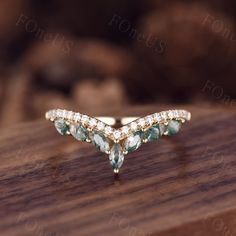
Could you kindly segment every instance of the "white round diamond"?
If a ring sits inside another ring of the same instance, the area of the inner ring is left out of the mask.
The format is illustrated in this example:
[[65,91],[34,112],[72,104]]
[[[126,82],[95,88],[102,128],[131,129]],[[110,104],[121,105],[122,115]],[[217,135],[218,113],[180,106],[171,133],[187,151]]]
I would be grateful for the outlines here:
[[122,133],[126,134],[125,135],[129,133],[129,127],[127,126],[123,126],[122,129]]
[[159,113],[155,113],[154,118],[154,119],[156,122],[160,122],[161,121],[161,117]]
[[67,113],[67,117],[66,118],[70,120],[74,119],[73,118],[74,113],[71,111]]
[[137,123],[136,122],[132,122],[131,125],[130,125],[132,130],[135,131],[137,128]]
[[51,119],[52,117],[52,111],[48,111],[48,113],[47,111],[45,115],[46,119]]
[[56,116],[58,117],[62,117],[63,113],[63,110],[59,109],[56,111]]
[[66,119],[67,119],[69,112],[65,110],[63,110],[63,111],[62,117]]
[[172,119],[174,118],[174,112],[172,111],[168,111],[168,116],[171,120]]
[[82,115],[81,120],[83,124],[84,122],[84,124],[88,122],[89,118],[87,115]]
[[105,132],[107,135],[111,134],[113,130],[110,126],[106,126],[105,128]]
[[144,127],[145,127],[146,122],[144,121],[146,120],[142,118],[138,120],[138,122],[139,126],[143,128]]
[[146,119],[147,123],[150,125],[152,125],[154,120],[152,116],[148,116]]
[[115,139],[119,139],[121,136],[121,132],[117,130],[113,133],[113,135]]
[[190,120],[191,118],[191,113],[187,113],[187,120]]
[[98,121],[94,118],[91,118],[89,121],[89,125],[92,127],[96,126],[97,122]]
[[168,117],[167,116],[167,113],[165,112],[161,112],[161,116],[165,121]]
[[51,115],[52,113],[51,117],[52,119],[56,118],[57,114],[56,115],[56,110],[52,110],[52,111]]
[[174,113],[174,117],[177,118],[178,118],[179,115],[177,110],[174,110],[173,113]]
[[185,111],[185,117],[187,120],[188,116],[188,112]]
[[106,127],[105,126],[103,122],[99,122],[97,125],[98,130],[102,130]]
[[74,116],[74,120],[76,121],[80,121],[81,117],[81,114],[80,113],[76,113]]

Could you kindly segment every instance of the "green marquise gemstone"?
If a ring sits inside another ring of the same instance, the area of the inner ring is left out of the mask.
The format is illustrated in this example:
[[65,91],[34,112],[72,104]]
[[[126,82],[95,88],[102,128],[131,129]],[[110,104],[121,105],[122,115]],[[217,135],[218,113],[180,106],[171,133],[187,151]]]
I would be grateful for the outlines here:
[[181,122],[176,120],[173,120],[169,121],[169,122],[167,126],[166,133],[168,135],[173,135],[179,132],[179,131],[181,127]]
[[67,134],[68,130],[69,132],[69,127],[63,119],[56,119],[54,123],[55,127],[60,134],[63,135]]
[[160,129],[158,124],[156,125],[155,125],[151,127],[148,129],[147,130],[145,134],[145,138],[149,141],[155,141],[159,139],[161,135]]
[[120,144],[116,143],[112,146],[111,152],[109,156],[110,163],[115,173],[118,173],[121,166],[122,166],[124,159],[124,155],[121,147]]
[[70,132],[73,137],[80,141],[86,141],[86,140],[88,137],[88,133],[87,129],[83,126],[78,124],[71,124],[70,127]]
[[108,153],[110,148],[109,142],[108,140],[102,133],[98,132],[93,132],[90,134],[90,138],[95,147],[102,152]]
[[128,153],[132,152],[138,149],[142,144],[144,136],[144,133],[142,131],[138,131],[136,132],[131,135],[125,140],[124,145],[125,148]]

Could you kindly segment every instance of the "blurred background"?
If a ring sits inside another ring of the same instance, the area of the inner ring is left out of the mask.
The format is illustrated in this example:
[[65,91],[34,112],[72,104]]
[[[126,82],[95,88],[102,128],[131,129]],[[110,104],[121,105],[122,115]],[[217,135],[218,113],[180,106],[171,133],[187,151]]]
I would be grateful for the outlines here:
[[19,122],[42,118],[46,110],[58,107],[77,110],[91,114],[114,108],[121,108],[133,104],[148,104],[152,103],[169,104],[211,104],[223,105],[229,109],[236,109],[236,84],[235,80],[236,72],[236,0],[177,1],[145,0],[114,1],[102,0],[98,1],[46,0],[0,0],[0,126],[8,126]]

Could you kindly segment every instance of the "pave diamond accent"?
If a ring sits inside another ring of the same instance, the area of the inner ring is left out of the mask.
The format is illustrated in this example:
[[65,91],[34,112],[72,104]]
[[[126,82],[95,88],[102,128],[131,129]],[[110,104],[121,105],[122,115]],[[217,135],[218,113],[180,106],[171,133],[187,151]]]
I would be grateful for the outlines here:
[[168,118],[173,119],[174,117],[174,111],[168,111]]
[[71,120],[73,120],[74,113],[71,111],[69,111],[66,115],[66,119]]
[[161,116],[163,120],[167,120],[168,118],[167,112],[161,112]]
[[119,140],[121,136],[121,132],[119,130],[115,130],[117,131],[114,131],[113,135],[115,139],[115,140]]
[[162,119],[160,114],[159,113],[155,113],[154,116],[154,121],[159,123]]
[[146,117],[146,120],[149,125],[152,125],[154,121],[153,117],[150,115]]
[[62,118],[63,117],[64,119],[68,119],[67,118],[69,111],[63,110]]
[[97,129],[101,131],[102,130],[104,130],[105,126],[105,124],[103,122],[99,121],[97,125]]
[[137,123],[136,122],[132,122],[130,125],[131,129],[134,131],[136,131],[138,127]]
[[97,124],[97,120],[94,118],[90,118],[89,123],[89,124],[91,127],[95,127]]
[[111,126],[106,126],[105,129],[105,133],[108,135],[112,133],[113,129],[112,130]]
[[79,113],[75,113],[74,117],[74,121],[79,122],[81,118],[81,114]]
[[145,120],[146,119],[142,118],[138,120],[138,125],[142,128],[144,128],[146,124]]
[[105,128],[105,132],[108,136],[109,135],[113,132],[113,130],[110,126],[106,126]]
[[89,120],[89,117],[86,115],[82,115],[81,120],[81,121],[83,124],[87,124]]
[[47,111],[49,112],[46,112],[45,117],[47,120],[51,120],[49,119],[53,120],[54,118],[54,112],[52,111]]
[[126,135],[128,134],[130,130],[128,126],[123,126],[122,129],[121,129],[123,134]]
[[63,114],[63,110],[59,109],[56,111],[56,115],[58,118],[62,118]]

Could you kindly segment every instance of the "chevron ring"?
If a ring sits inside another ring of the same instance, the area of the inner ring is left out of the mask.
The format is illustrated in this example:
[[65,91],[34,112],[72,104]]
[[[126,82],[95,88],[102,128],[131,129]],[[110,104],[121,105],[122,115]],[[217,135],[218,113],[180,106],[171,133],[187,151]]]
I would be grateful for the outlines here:
[[121,118],[105,117],[92,117],[76,112],[58,109],[48,111],[45,115],[47,120],[53,121],[56,129],[61,135],[72,135],[76,140],[90,142],[99,150],[109,155],[109,160],[115,174],[119,173],[119,170],[123,163],[125,155],[138,149],[143,144],[149,142],[158,140],[161,136],[166,135],[168,136],[176,134],[180,129],[182,123],[191,119],[191,113],[184,110],[170,110],[152,114],[141,118],[135,117],[125,117]]

